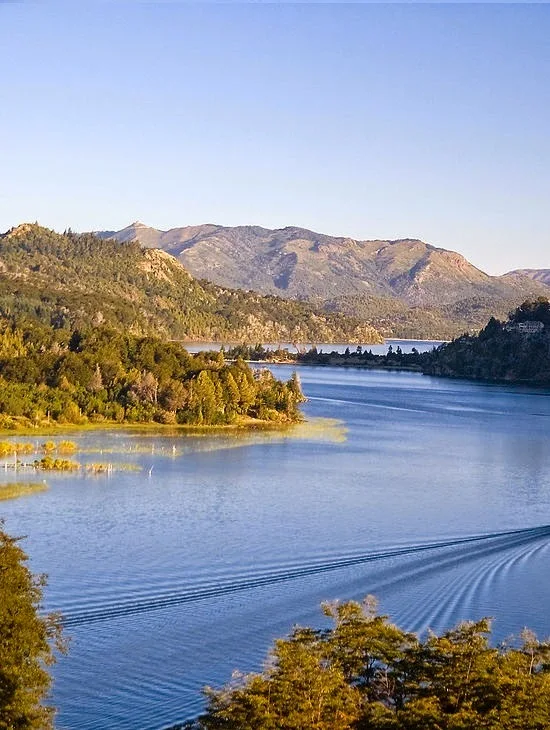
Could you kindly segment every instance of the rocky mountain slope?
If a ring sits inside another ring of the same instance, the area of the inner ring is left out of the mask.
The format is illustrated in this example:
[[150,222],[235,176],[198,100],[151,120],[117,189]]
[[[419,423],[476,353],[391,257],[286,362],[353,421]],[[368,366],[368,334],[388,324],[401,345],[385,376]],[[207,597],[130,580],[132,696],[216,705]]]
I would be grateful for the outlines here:
[[509,272],[508,276],[526,276],[534,281],[539,282],[545,285],[550,287],[550,269],[520,269]]
[[310,304],[224,288],[205,282],[198,282],[171,256],[160,250],[143,249],[137,242],[120,243],[109,239],[101,239],[91,234],[75,234],[70,231],[62,235],[36,225],[24,224],[0,236],[0,316],[34,319],[59,327],[83,327],[104,322],[134,334],[154,334],[172,339],[261,342],[335,342],[348,341],[366,343],[383,341],[378,332],[363,321],[320,311]]
[[505,300],[548,293],[546,282],[519,272],[497,277],[487,275],[457,253],[430,245],[416,239],[362,241],[325,235],[294,227],[272,230],[254,226],[227,227],[212,225],[177,228],[162,232],[137,222],[120,231],[101,232],[102,236],[110,236],[120,241],[139,240],[144,246],[159,248],[174,256],[196,277],[203,278],[223,286],[230,286],[293,298],[329,300],[344,296],[372,296],[393,297],[413,306],[440,306],[475,297]]

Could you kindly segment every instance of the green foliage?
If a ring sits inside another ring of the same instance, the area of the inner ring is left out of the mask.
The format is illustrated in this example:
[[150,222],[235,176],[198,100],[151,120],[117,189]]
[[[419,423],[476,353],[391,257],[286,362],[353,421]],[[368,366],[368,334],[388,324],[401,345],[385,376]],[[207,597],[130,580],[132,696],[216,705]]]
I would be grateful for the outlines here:
[[[299,419],[298,404],[304,400],[298,381],[294,376],[288,384],[278,382],[267,369],[253,373],[245,362],[226,363],[221,352],[190,354],[178,344],[149,337],[136,337],[105,326],[69,331],[27,323],[12,331],[25,343],[26,353],[24,358],[15,352],[0,359],[0,427],[42,426],[52,422],[76,425],[109,421],[122,422],[155,422],[169,424],[224,425],[248,418],[276,421],[294,421]],[[46,442],[43,450],[48,454],[57,448],[54,442]],[[69,441],[58,450],[71,450]],[[14,447],[9,446],[2,449],[12,452]]]
[[[425,369],[429,374],[489,380],[546,384],[550,383],[550,305],[547,299],[540,298],[534,301],[527,301],[510,314],[508,321],[505,325],[493,317],[477,337],[465,335],[436,349],[427,361]],[[521,328],[530,322],[540,323],[540,331],[529,332]]]
[[509,320],[516,323],[531,321],[540,321],[546,326],[550,326],[550,303],[546,297],[539,297],[535,300],[528,300],[522,303],[515,311],[510,314]]
[[42,595],[43,577],[33,576],[25,565],[27,558],[16,539],[9,536],[0,528],[0,727],[4,730],[47,730],[53,727],[53,709],[42,704],[50,688],[51,679],[46,667],[54,661],[53,646],[63,650],[59,620],[57,616],[41,617],[38,612]]
[[[29,321],[53,326],[55,330],[76,330],[105,325],[139,336],[156,335],[164,338],[192,341],[312,341],[333,342],[342,340],[380,342],[382,337],[374,328],[352,316],[324,312],[320,307],[244,291],[227,289],[193,279],[175,259],[162,251],[140,248],[138,243],[122,243],[88,234],[78,234],[68,231],[62,235],[36,225],[24,224],[0,237],[0,259],[3,265],[0,277],[0,314],[18,323]],[[12,332],[0,338],[0,356],[23,355],[22,344]],[[100,390],[102,380],[92,362],[87,387]]]
[[524,632],[518,645],[490,646],[490,621],[465,622],[439,636],[432,633],[423,641],[391,624],[386,617],[377,614],[375,601],[369,596],[362,605],[355,602],[325,604],[324,611],[333,621],[333,627],[325,630],[295,628],[289,638],[276,642],[263,672],[246,676],[236,675],[232,683],[221,690],[207,689],[208,707],[205,715],[186,726],[198,730],[504,730],[543,730],[550,727],[550,642],[539,642],[531,632]]

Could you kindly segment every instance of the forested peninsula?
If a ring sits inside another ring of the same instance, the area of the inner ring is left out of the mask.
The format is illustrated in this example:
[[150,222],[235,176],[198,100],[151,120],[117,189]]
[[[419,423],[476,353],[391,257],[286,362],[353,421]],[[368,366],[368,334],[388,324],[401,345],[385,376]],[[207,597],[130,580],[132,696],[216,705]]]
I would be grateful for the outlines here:
[[505,323],[492,317],[482,331],[476,336],[464,335],[438,348],[427,357],[423,372],[433,375],[465,378],[490,381],[522,383],[540,385],[550,385],[550,304],[548,299],[541,297],[533,301],[526,301],[511,314]]
[[465,334],[450,342],[441,344],[430,351],[420,352],[414,348],[409,352],[403,352],[398,345],[395,349],[390,345],[386,354],[376,354],[366,347],[347,348],[344,353],[319,350],[315,347],[305,352],[291,352],[287,350],[269,350],[260,346],[251,347],[243,346],[233,348],[226,353],[232,357],[238,356],[251,361],[294,362],[305,365],[317,365],[413,371],[431,375],[498,382],[519,383],[550,386],[550,304],[547,298],[540,297],[535,300],[525,302],[509,314],[508,320],[503,322],[492,317],[478,335]]
[[0,325],[0,429],[43,428],[54,425],[72,425],[122,423],[154,423],[176,425],[214,426],[248,424],[252,422],[291,423],[300,419],[298,404],[304,400],[296,374],[286,383],[278,381],[267,368],[253,371],[242,359],[227,363],[222,352],[190,354],[181,345],[151,337],[136,337],[101,325],[84,331],[49,327],[34,322],[17,324],[4,320]]

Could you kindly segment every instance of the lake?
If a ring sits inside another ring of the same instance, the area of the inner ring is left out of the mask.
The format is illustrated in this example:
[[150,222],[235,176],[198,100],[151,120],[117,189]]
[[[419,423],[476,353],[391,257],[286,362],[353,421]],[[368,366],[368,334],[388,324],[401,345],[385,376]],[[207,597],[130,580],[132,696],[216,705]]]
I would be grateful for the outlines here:
[[[385,344],[372,344],[360,345],[364,351],[370,351],[374,354],[383,355],[387,353],[390,345],[395,351],[399,346],[404,353],[411,352],[414,347],[419,351],[429,350],[442,344],[442,340],[406,340],[389,338],[385,340]],[[318,351],[328,353],[335,351],[342,354],[349,348],[352,352],[356,350],[357,346],[346,343],[304,343],[299,346],[301,351],[316,347]],[[226,350],[241,343],[228,343],[197,342],[193,343],[181,343],[190,352],[196,353],[201,351],[218,350],[223,346]],[[292,353],[297,353],[297,346],[292,343],[265,343],[262,345],[266,350],[285,349]]]
[[[201,686],[226,682],[234,669],[258,669],[273,638],[286,634],[293,624],[323,625],[319,604],[324,599],[350,599],[376,594],[383,610],[404,628],[417,631],[441,630],[463,619],[493,616],[497,640],[528,626],[542,637],[550,633],[550,584],[548,580],[550,527],[550,391],[432,378],[410,373],[301,366],[299,371],[308,401],[303,410],[312,423],[291,434],[179,436],[133,431],[84,432],[74,437],[83,451],[75,457],[82,462],[111,462],[115,469],[111,475],[47,474],[50,490],[0,504],[8,532],[23,535],[33,570],[49,573],[45,607],[64,611],[71,640],[70,654],[56,664],[54,702],[59,708],[58,728],[101,730],[158,730],[195,715],[202,707]],[[120,463],[138,465],[142,471],[115,471]],[[289,377],[292,367],[275,366],[278,377]],[[4,482],[17,477],[0,470]]]

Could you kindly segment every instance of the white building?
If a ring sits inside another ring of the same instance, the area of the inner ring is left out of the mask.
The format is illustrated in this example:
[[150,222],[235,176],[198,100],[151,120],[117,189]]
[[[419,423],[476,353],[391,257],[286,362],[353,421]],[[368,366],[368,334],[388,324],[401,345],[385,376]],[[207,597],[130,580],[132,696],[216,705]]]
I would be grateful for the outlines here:
[[509,331],[513,331],[518,332],[522,334],[536,334],[541,333],[545,326],[542,322],[538,321],[523,321],[525,322],[513,323],[508,323],[505,328]]

